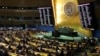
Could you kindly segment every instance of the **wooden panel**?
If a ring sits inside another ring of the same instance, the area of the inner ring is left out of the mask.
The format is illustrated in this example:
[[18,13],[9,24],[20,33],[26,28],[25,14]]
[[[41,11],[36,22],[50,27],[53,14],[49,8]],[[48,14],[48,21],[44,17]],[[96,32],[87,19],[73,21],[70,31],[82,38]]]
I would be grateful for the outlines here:
[[43,6],[41,7],[51,6],[51,0],[0,0],[0,6],[13,6],[17,7],[15,6],[20,7],[39,7]]
[[96,0],[78,0],[79,4],[87,3],[90,2],[94,2]]
[[100,18],[100,6],[95,6],[95,13],[97,18]]
[[39,17],[39,11],[38,10],[32,11],[34,10],[17,10],[11,9],[13,10],[0,9],[0,16],[19,16],[32,17]]

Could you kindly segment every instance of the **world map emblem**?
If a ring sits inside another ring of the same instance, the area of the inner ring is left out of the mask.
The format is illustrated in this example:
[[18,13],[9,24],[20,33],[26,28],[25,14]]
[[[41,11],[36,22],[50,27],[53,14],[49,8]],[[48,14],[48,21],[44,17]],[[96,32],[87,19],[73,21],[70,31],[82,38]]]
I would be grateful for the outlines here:
[[74,3],[70,2],[69,2],[65,4],[64,7],[64,11],[67,16],[73,16],[74,15],[76,11],[76,7]]

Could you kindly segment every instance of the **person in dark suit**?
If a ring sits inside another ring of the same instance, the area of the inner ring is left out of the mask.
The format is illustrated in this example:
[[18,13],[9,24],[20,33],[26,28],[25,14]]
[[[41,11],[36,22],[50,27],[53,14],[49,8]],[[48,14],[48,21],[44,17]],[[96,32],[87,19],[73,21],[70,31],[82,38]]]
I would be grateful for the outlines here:
[[0,49],[0,56],[4,56],[4,54]]
[[22,50],[23,47],[20,42],[18,46],[17,47],[17,51],[16,49],[17,53],[20,53]]
[[4,56],[9,56],[8,51],[5,51],[4,54]]
[[60,56],[64,56],[64,49],[61,49],[61,51]]
[[17,47],[17,49],[21,50],[22,48],[21,44],[20,43]]
[[50,54],[49,52],[48,56],[52,56],[51,52]]

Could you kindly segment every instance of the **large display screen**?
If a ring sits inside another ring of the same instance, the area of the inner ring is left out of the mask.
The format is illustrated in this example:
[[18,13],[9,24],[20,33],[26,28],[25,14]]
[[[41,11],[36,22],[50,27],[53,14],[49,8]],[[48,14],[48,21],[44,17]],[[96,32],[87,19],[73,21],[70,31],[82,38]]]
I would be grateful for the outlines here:
[[87,4],[83,4],[79,5],[79,9],[80,17],[81,20],[80,20],[82,24],[83,27],[86,28],[96,28],[95,16],[93,3],[85,3]]

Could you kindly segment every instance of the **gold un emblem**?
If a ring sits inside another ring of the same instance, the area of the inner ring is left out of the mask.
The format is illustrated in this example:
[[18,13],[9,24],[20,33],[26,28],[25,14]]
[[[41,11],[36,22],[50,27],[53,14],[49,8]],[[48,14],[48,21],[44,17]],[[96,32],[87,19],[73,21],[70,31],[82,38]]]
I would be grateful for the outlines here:
[[74,16],[74,15],[76,12],[76,8],[74,7],[76,7],[74,3],[70,2],[69,2],[67,3],[66,3],[64,7],[64,11],[67,16]]

